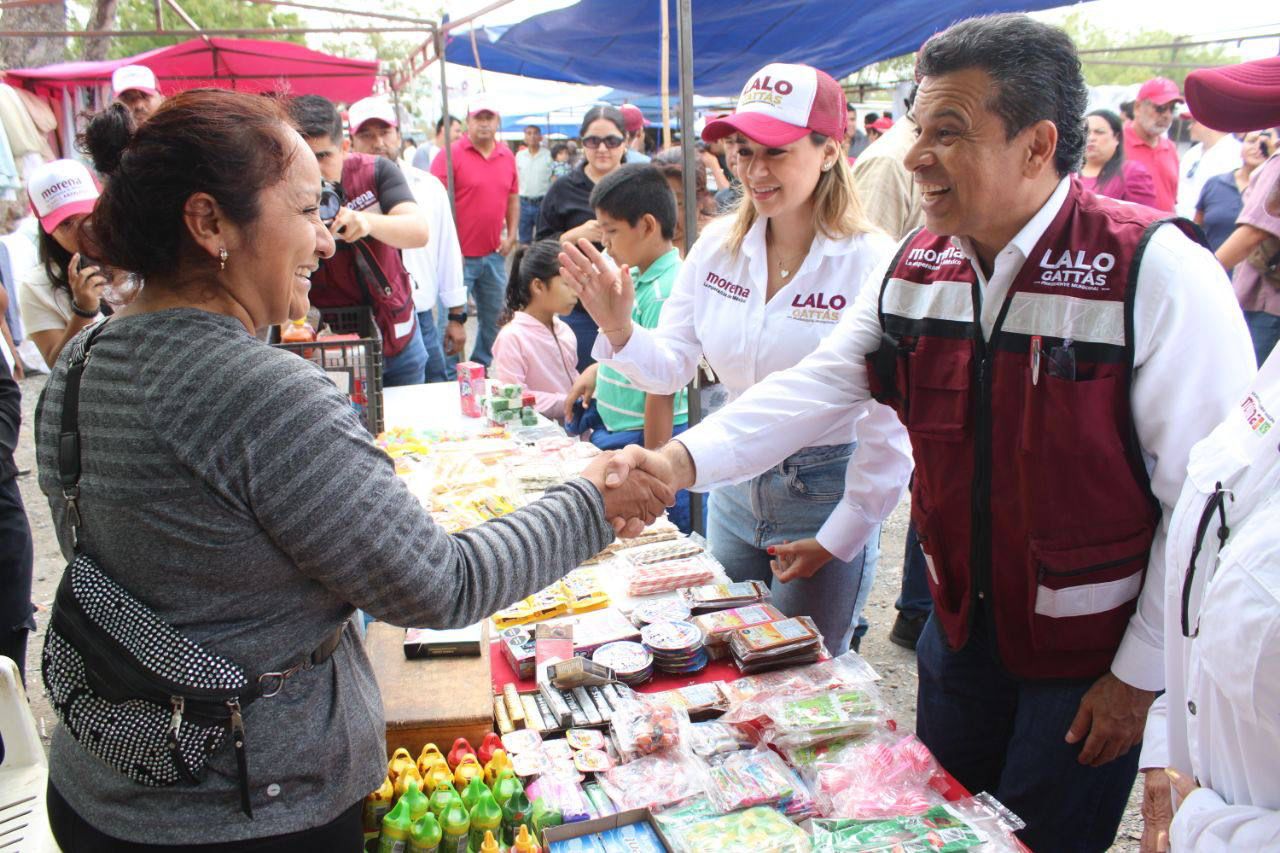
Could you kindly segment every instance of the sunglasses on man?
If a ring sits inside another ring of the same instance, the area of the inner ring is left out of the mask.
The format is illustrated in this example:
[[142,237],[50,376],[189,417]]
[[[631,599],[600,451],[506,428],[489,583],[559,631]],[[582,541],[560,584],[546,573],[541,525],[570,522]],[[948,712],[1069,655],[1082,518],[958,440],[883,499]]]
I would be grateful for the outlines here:
[[602,143],[607,149],[614,150],[621,146],[625,140],[622,136],[615,135],[611,135],[603,137],[591,135],[583,138],[582,142],[585,147],[589,149],[598,149]]

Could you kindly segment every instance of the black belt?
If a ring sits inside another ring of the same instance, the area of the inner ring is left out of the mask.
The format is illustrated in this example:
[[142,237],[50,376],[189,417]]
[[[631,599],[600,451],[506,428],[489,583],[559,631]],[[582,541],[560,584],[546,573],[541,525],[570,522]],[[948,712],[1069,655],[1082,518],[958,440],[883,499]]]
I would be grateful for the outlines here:
[[520,201],[527,201],[531,203],[536,203],[540,204],[544,200],[545,196],[533,197],[520,196]]
[[264,698],[275,696],[282,690],[287,680],[296,673],[322,664],[330,658],[339,645],[350,620],[344,622],[302,661],[284,670],[264,673],[258,676],[259,695]]

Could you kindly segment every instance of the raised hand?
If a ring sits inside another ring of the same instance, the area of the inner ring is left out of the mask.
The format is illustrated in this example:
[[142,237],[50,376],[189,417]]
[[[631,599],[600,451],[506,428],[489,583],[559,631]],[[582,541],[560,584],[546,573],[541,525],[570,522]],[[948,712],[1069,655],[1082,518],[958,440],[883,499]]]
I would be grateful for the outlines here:
[[635,300],[634,288],[628,267],[619,271],[588,240],[582,239],[576,244],[562,242],[562,251],[559,256],[561,276],[577,294],[582,304],[615,348],[623,347],[632,333],[631,315]]
[[604,498],[606,516],[619,536],[632,537],[637,535],[674,503],[675,491],[661,478],[670,472],[658,456],[638,447],[628,447],[624,451],[601,454],[583,471],[583,476],[594,484]]

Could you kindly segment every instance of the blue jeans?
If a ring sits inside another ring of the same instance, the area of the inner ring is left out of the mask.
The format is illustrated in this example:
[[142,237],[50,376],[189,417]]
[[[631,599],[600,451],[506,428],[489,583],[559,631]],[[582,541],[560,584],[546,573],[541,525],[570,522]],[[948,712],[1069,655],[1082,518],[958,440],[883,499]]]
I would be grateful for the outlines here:
[[1138,745],[1116,760],[1095,769],[1077,762],[1082,744],[1066,744],[1064,737],[1091,682],[1019,681],[1006,674],[992,650],[981,615],[964,649],[951,652],[935,616],[930,616],[917,645],[918,674],[917,735],[943,766],[971,791],[989,791],[1028,824],[1019,835],[1022,842],[1039,853],[1106,850],[1113,842],[1136,777],[1140,749]]
[[[643,444],[644,438],[643,429],[612,432],[605,427],[593,403],[590,409],[575,421],[575,434],[591,429],[589,439],[592,444],[602,450],[616,450],[634,444]],[[691,524],[689,494],[687,490],[679,490],[676,495],[675,504],[667,510],[668,519],[686,534],[691,533]],[[672,433],[673,437],[685,431],[689,425],[685,423],[673,427]]]
[[928,616],[932,611],[933,603],[926,576],[927,567],[914,522],[910,522],[908,527],[900,594],[895,603],[896,609],[907,617]]
[[1244,314],[1254,347],[1257,363],[1260,368],[1280,339],[1280,315],[1257,311],[1246,311]]
[[422,384],[424,379],[427,356],[420,330],[415,326],[410,340],[396,356],[384,358],[383,377],[383,387],[392,387]]
[[519,214],[518,237],[519,243],[527,245],[533,241],[533,236],[543,197],[531,198],[519,196]]
[[810,616],[824,636],[828,651],[836,656],[848,650],[854,627],[872,588],[874,565],[867,562],[868,545],[850,561],[834,559],[809,578],[780,583],[773,577],[767,546],[813,537],[843,497],[846,471],[854,444],[805,448],[752,480],[715,490],[711,495],[706,533],[712,553],[734,581],[756,580],[770,584],[774,606],[789,616]]
[[442,338],[440,330],[436,323],[434,312],[429,310],[417,313],[420,331],[427,357],[425,367],[425,381],[429,383],[447,381],[451,378],[448,374],[442,344]]
[[[469,294],[476,304],[478,328],[474,345],[469,360],[488,367],[492,361],[491,349],[498,331],[498,321],[505,305],[506,283],[505,259],[500,253],[494,252],[483,257],[464,257],[464,281]],[[462,359],[457,354],[445,357],[449,371]]]

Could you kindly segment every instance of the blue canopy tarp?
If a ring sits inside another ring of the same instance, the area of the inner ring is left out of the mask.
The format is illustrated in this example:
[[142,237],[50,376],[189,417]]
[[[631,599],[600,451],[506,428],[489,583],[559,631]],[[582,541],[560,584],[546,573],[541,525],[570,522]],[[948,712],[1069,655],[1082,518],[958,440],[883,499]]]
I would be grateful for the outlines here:
[[[816,66],[839,78],[875,62],[914,51],[931,35],[959,20],[981,14],[1045,9],[1063,5],[1063,0],[751,0],[693,0],[693,79],[699,95],[736,96],[751,73],[770,61],[803,63]],[[455,32],[445,51],[449,62],[475,66],[477,52],[481,68],[529,77],[603,85],[639,93],[657,93],[660,89],[660,10],[657,3],[620,2],[616,0],[583,0],[571,6],[534,16],[510,26]],[[679,92],[676,0],[668,0],[671,20],[671,92]]]

